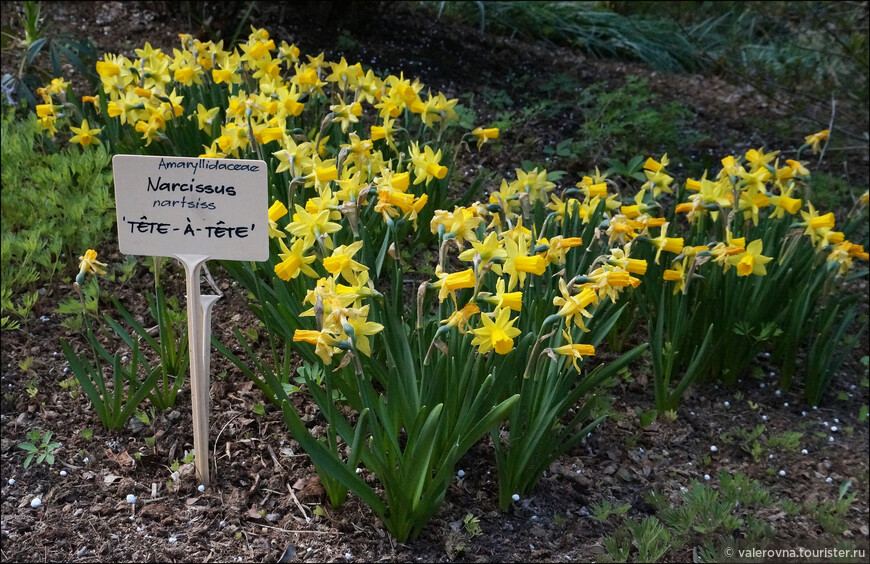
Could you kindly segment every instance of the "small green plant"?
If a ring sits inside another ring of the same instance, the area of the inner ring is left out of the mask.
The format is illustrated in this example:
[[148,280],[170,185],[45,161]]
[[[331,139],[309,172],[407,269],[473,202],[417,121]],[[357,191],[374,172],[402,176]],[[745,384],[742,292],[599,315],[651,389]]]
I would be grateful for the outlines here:
[[59,383],[62,389],[66,390],[72,398],[77,398],[80,393],[80,386],[77,381],[73,376],[64,380]]
[[632,543],[637,550],[636,560],[640,562],[658,562],[671,547],[671,535],[656,517],[648,517],[639,522],[632,519],[626,520],[625,525],[632,535]]
[[92,440],[93,436],[93,430],[91,429],[83,429],[80,433],[81,436],[84,440],[88,441]]
[[149,308],[152,315],[157,321],[157,340],[152,336],[119,301],[114,300],[115,306],[119,314],[133,330],[132,334],[111,318],[106,317],[106,321],[129,348],[138,347],[139,341],[143,341],[156,352],[160,360],[159,364],[153,369],[144,354],[139,353],[138,358],[147,373],[157,372],[159,376],[148,396],[152,404],[161,410],[174,407],[178,392],[185,382],[188,366],[190,361],[185,311],[179,307],[177,298],[166,299],[157,273],[154,298],[149,297]]
[[40,433],[39,429],[34,429],[27,433],[27,442],[18,443],[18,447],[24,450],[28,453],[23,464],[24,468],[28,468],[32,461],[36,458],[36,464],[41,464],[44,460],[48,465],[53,465],[55,461],[54,451],[62,445],[58,442],[51,442],[53,434],[50,430]]
[[[111,356],[95,337],[89,326],[87,336],[91,348],[93,363],[82,355],[77,354],[68,341],[61,339],[61,346],[65,356],[76,379],[94,406],[104,426],[108,429],[121,429],[152,390],[159,375],[159,369],[153,369],[140,380],[140,356],[138,346],[138,339],[134,341],[130,363],[127,367],[123,364],[120,351]],[[103,364],[107,362],[113,375],[111,389],[107,384],[103,375]]]
[[590,505],[589,509],[591,518],[600,522],[605,522],[612,515],[622,516],[630,509],[631,505],[629,504],[623,504],[615,506],[608,501],[603,501],[603,502]]
[[463,521],[464,527],[467,533],[473,537],[480,536],[484,533],[483,532],[480,526],[480,520],[471,513],[470,513],[465,516]]
[[804,435],[803,433],[790,431],[786,431],[771,437],[766,441],[766,448],[771,449],[780,448],[787,451],[794,452],[800,448],[800,441]]
[[146,426],[150,425],[154,423],[156,419],[156,412],[154,406],[151,406],[148,411],[136,411],[134,414],[135,418],[140,421]]
[[603,545],[606,553],[611,562],[627,562],[631,551],[631,541],[627,527],[621,527],[612,535],[604,537],[603,541]]

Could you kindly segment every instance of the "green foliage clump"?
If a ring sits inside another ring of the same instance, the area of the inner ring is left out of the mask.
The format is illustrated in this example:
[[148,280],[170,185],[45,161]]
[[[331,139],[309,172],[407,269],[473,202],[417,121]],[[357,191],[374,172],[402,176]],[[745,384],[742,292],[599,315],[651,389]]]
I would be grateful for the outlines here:
[[629,76],[622,86],[613,89],[603,82],[596,83],[584,90],[580,103],[583,114],[584,122],[579,131],[574,153],[584,156],[593,162],[600,162],[604,157],[626,161],[638,154],[661,154],[675,147],[685,145],[681,136],[689,112],[680,102],[660,103],[657,95],[651,91],[647,80]]
[[2,285],[4,296],[12,298],[32,288],[35,284],[63,273],[65,268],[77,265],[76,257],[110,237],[114,229],[114,203],[110,188],[111,184],[110,157],[101,147],[83,152],[77,147],[69,147],[56,153],[45,153],[38,144],[42,138],[34,116],[15,120],[13,112],[4,110],[2,120],[2,226]]

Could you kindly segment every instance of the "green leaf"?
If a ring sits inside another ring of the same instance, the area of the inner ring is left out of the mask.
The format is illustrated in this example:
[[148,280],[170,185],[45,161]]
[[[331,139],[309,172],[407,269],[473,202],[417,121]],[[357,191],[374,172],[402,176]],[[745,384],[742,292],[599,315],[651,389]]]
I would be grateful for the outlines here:
[[18,444],[18,447],[29,452],[37,452],[37,447],[31,443],[25,442],[26,443],[22,443]]
[[654,409],[639,414],[640,421],[641,427],[648,427],[653,424],[656,420],[658,416],[658,411]]

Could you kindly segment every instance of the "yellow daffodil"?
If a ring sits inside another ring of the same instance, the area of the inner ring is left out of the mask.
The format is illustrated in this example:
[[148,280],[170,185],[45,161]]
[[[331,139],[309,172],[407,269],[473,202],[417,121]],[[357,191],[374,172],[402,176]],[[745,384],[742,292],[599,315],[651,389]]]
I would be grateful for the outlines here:
[[357,273],[366,271],[367,267],[354,260],[353,257],[363,246],[363,241],[357,241],[349,245],[342,245],[334,249],[331,256],[323,259],[323,267],[330,273],[334,275],[341,274],[344,280],[352,284],[357,284]]
[[280,200],[276,200],[270,207],[268,211],[269,225],[269,234],[270,238],[281,238],[286,237],[286,234],[277,228],[277,220],[288,214],[288,210]]
[[732,265],[736,265],[738,276],[748,276],[752,274],[761,276],[766,275],[767,271],[764,265],[772,260],[772,257],[768,257],[761,255],[763,248],[763,244],[760,239],[751,242],[747,245],[745,251],[728,259]]
[[303,273],[307,276],[314,278],[318,277],[317,273],[308,265],[316,259],[315,255],[305,256],[304,253],[307,247],[302,239],[298,239],[292,243],[289,250],[280,237],[278,240],[282,251],[278,257],[283,261],[276,265],[274,269],[276,274],[284,281],[288,281],[298,276],[299,272]]
[[688,272],[687,268],[687,264],[690,259],[691,258],[687,257],[680,261],[674,263],[672,269],[668,269],[663,272],[663,279],[666,281],[672,281],[677,283],[674,286],[673,293],[675,294],[681,291],[685,294],[687,286],[687,276]]
[[813,134],[809,135],[805,137],[805,143],[810,146],[814,154],[818,154],[821,150],[820,146],[822,141],[828,141],[830,131],[826,129]]
[[84,282],[84,278],[87,273],[98,274],[104,274],[107,272],[102,267],[108,266],[105,264],[96,260],[97,256],[97,251],[88,248],[84,256],[79,257],[80,261],[80,270],[75,280],[76,284],[80,285]]
[[471,132],[473,136],[477,139],[477,147],[479,151],[484,143],[485,144],[488,140],[493,139],[497,139],[499,135],[499,128],[487,128],[477,127]]
[[466,334],[469,328],[471,317],[479,313],[480,311],[479,307],[473,303],[468,303],[462,308],[456,310],[446,319],[440,322],[448,327],[453,327],[457,328],[461,334]]
[[71,126],[70,129],[75,135],[70,138],[70,143],[76,143],[84,147],[94,144],[99,145],[101,141],[96,137],[102,130],[98,128],[90,128],[87,120],[85,118],[79,128]]
[[514,346],[513,338],[522,333],[518,328],[512,327],[517,318],[510,319],[511,310],[507,308],[497,308],[492,312],[492,319],[487,315],[481,315],[482,326],[472,330],[475,335],[471,345],[479,345],[479,353],[484,354],[493,349],[497,354],[506,355]]
[[505,292],[505,282],[503,278],[498,278],[496,285],[496,293],[493,295],[487,292],[479,294],[479,299],[483,301],[502,308],[506,307],[518,312],[522,310],[522,292]]
[[[595,355],[595,350],[594,346],[586,344],[576,344],[568,342],[570,343],[552,349],[553,352],[560,355],[571,357],[574,369],[578,372],[580,371],[578,361],[582,360],[584,356],[590,356]],[[571,336],[567,332],[563,332],[563,335]]]
[[599,299],[595,291],[590,288],[585,288],[575,295],[569,290],[567,284],[564,279],[559,279],[559,288],[561,295],[553,298],[553,304],[560,308],[556,315],[566,318],[566,325],[570,326],[572,322],[584,332],[588,331],[583,321],[583,317],[592,318],[592,313],[588,312],[587,308],[597,303]]

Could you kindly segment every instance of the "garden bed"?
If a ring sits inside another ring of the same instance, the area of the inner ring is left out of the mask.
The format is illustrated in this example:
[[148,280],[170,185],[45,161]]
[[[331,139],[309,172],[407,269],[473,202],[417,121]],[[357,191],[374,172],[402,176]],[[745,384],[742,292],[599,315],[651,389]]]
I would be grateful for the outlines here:
[[[643,426],[638,415],[653,409],[650,365],[644,360],[632,364],[609,391],[615,396],[614,411],[583,443],[552,464],[533,494],[515,501],[506,513],[499,511],[496,472],[485,439],[462,459],[444,502],[417,540],[396,544],[368,507],[353,495],[342,508],[332,509],[308,457],[287,431],[281,415],[239,371],[213,349],[210,430],[214,484],[200,493],[193,477],[173,476],[173,464],[193,448],[190,394],[185,387],[173,409],[148,413],[148,423],[133,418],[122,432],[105,432],[84,393],[74,397],[58,384],[71,376],[58,339],[84,340],[61,325],[57,306],[73,292],[71,284],[58,282],[42,287],[37,305],[21,329],[2,333],[2,553],[4,561],[492,561],[517,562],[606,560],[605,538],[624,534],[626,519],[637,521],[683,505],[695,485],[723,489],[721,476],[742,475],[768,493],[767,503],[743,503],[733,515],[755,524],[740,529],[765,540],[756,546],[741,536],[737,548],[868,548],[868,424],[858,416],[867,399],[866,341],[842,367],[818,410],[806,404],[800,389],[777,390],[776,368],[763,353],[734,388],[710,386],[689,390],[675,416]],[[484,167],[505,176],[524,159],[538,158],[566,137],[577,136],[581,115],[564,103],[577,90],[605,80],[621,85],[630,77],[645,78],[659,105],[678,101],[688,109],[681,134],[694,136],[698,161],[761,146],[770,149],[800,144],[803,133],[787,138],[761,125],[783,119],[787,109],[766,101],[750,89],[707,77],[680,77],[677,90],[673,79],[630,63],[593,61],[566,50],[521,41],[479,36],[475,30],[421,16],[419,10],[391,3],[353,4],[349,10],[303,2],[292,16],[274,8],[254,12],[250,23],[315,54],[322,50],[392,72],[402,71],[451,96],[472,92],[479,122],[494,121],[512,113],[497,151],[468,154],[462,172]],[[179,33],[191,31],[191,22],[167,3],[138,5],[132,15],[123,3],[108,2],[95,11],[88,3],[65,3],[47,7],[58,29],[92,35],[103,52],[127,52],[146,40],[170,53]],[[223,297],[214,308],[213,331],[218,340],[238,350],[232,327],[257,327],[244,290],[216,265],[211,268]],[[153,277],[143,260],[124,283],[102,279],[102,295],[116,295],[136,317],[145,317]],[[32,428],[54,431],[56,463],[22,466],[26,453],[17,447]],[[665,561],[689,561],[710,539],[701,532],[690,531],[668,543]],[[184,300],[184,272],[175,264],[166,267],[166,294]],[[312,427],[323,422],[310,397],[295,393],[296,409]],[[554,150],[548,157],[567,171],[572,185],[583,166]],[[100,260],[112,264],[124,261],[116,246],[100,249]],[[862,296],[861,314],[867,315],[867,279],[855,281],[851,290]],[[866,166],[848,169],[852,185],[866,185]],[[855,491],[858,496],[839,514],[832,505]],[[537,97],[553,106],[523,113]],[[694,84],[702,94],[686,94]]]

